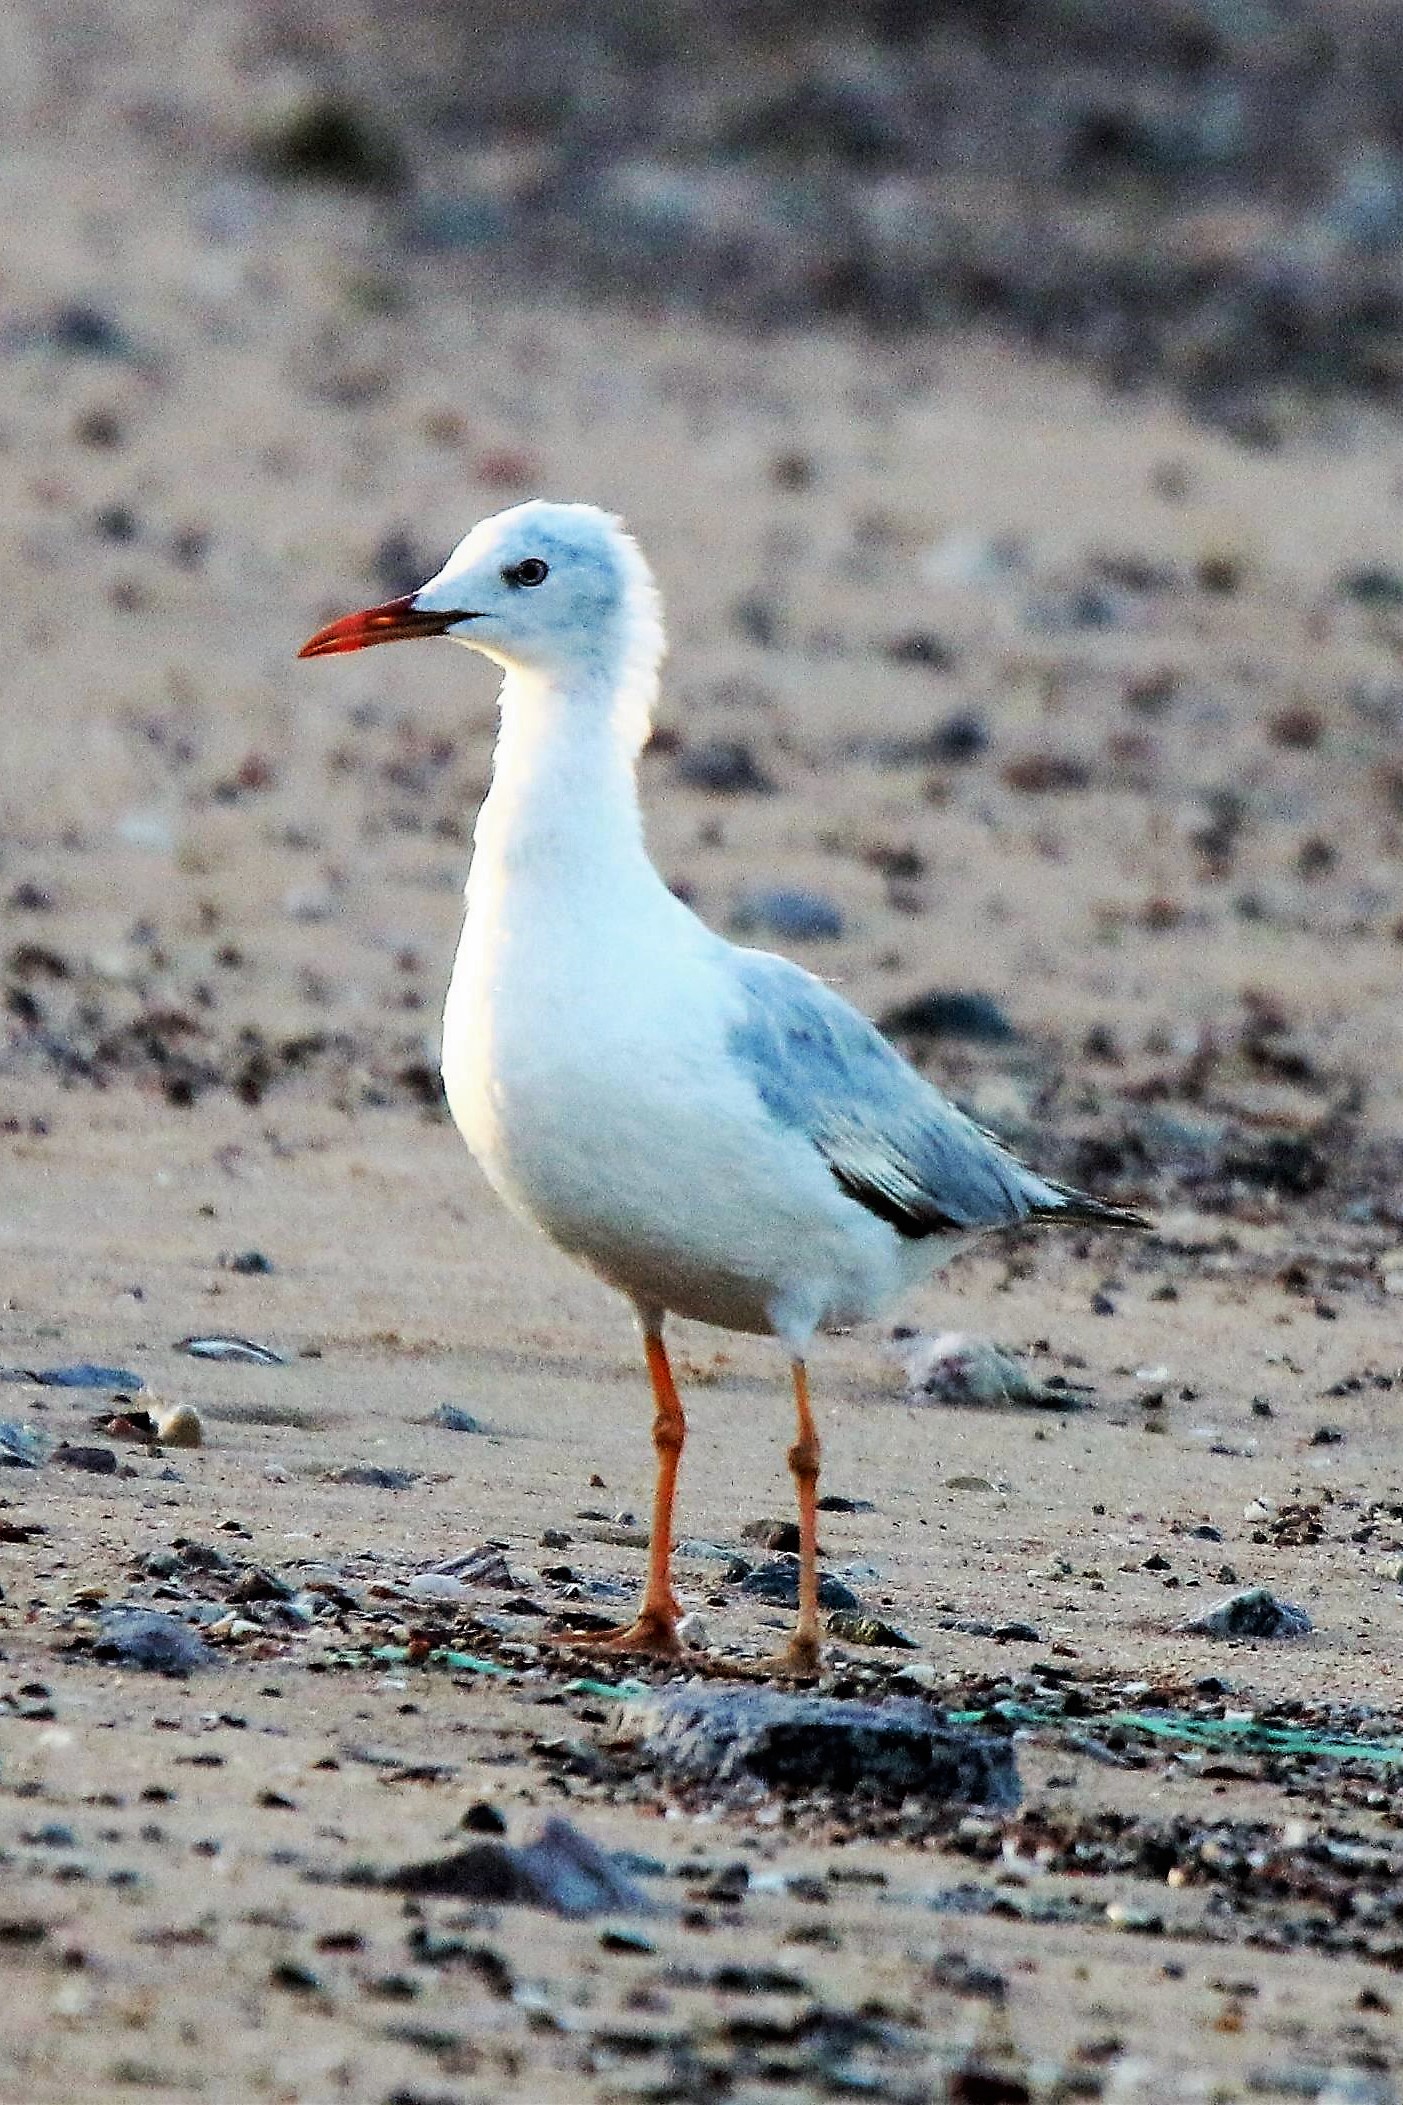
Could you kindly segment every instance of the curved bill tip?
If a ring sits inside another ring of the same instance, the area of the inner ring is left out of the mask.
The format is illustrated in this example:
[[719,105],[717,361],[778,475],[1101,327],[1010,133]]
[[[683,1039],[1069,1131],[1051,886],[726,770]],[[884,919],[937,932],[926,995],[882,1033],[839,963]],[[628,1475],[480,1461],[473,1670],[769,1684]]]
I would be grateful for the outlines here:
[[453,623],[465,617],[455,612],[432,612],[415,608],[415,594],[409,594],[345,616],[317,631],[298,651],[299,660],[341,654],[380,644],[444,634]]

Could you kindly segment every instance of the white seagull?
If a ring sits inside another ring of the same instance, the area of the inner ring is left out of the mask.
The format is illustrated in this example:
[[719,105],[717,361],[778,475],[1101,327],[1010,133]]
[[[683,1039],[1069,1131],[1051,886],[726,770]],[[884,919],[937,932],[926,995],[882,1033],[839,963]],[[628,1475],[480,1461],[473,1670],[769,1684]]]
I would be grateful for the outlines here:
[[798,1433],[787,1457],[797,1490],[800,1542],[798,1619],[785,1664],[811,1676],[820,1663],[815,1508],[820,1453],[804,1363],[814,1333],[864,1321],[981,1232],[1041,1222],[1139,1226],[1138,1217],[1035,1174],[914,1072],[863,1015],[791,960],[724,941],[665,886],[645,848],[635,769],[649,729],[664,642],[658,594],[643,554],[618,521],[590,505],[526,502],[478,524],[420,590],[334,622],[304,644],[302,658],[445,635],[492,659],[505,673],[490,791],[477,817],[464,923],[445,1008],[441,1073],[454,1120],[490,1183],[507,1204],[629,1299],[638,1315],[652,1387],[657,1475],[646,1589],[636,1621],[601,1642],[622,1651],[677,1655],[679,1607],[670,1582],[673,1502],[686,1425],[662,1337],[667,1315],[780,1338],[791,1356]]

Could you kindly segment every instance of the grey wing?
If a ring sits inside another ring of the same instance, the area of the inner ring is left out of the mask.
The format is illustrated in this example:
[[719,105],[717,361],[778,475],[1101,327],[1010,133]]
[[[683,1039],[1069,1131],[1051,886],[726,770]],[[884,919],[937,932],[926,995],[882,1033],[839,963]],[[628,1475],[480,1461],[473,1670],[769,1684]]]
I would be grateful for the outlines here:
[[731,1053],[745,1065],[763,1102],[776,1121],[807,1136],[843,1191],[906,1237],[915,1238],[1054,1219],[1137,1225],[1137,1217],[1040,1177],[921,1078],[865,1017],[802,968],[766,952],[736,951],[744,1008],[731,1033]]

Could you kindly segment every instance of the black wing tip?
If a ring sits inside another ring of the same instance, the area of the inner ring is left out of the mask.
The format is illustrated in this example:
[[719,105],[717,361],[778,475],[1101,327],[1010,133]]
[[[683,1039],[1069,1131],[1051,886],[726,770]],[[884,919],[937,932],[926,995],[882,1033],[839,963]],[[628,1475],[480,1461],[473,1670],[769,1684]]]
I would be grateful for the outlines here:
[[935,1235],[967,1233],[965,1226],[934,1206],[914,1207],[906,1204],[886,1190],[830,1161],[828,1165],[830,1173],[842,1191],[906,1240],[919,1241]]
[[1098,1199],[1088,1194],[1069,1189],[1061,1193],[1061,1201],[1058,1205],[1035,1207],[1029,1215],[1030,1220],[1050,1224],[1099,1226],[1129,1231],[1149,1230],[1155,1225],[1150,1217],[1133,1209]]

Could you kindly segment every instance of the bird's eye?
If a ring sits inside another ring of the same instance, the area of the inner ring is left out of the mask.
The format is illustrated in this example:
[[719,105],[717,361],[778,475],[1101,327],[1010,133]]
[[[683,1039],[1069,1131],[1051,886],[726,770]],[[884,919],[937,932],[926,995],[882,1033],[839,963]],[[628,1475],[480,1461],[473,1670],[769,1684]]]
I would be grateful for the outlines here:
[[542,584],[549,574],[546,562],[538,558],[527,558],[506,568],[502,571],[503,580],[511,586],[532,587]]

